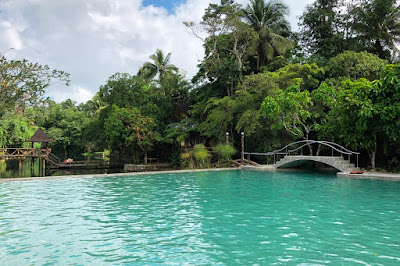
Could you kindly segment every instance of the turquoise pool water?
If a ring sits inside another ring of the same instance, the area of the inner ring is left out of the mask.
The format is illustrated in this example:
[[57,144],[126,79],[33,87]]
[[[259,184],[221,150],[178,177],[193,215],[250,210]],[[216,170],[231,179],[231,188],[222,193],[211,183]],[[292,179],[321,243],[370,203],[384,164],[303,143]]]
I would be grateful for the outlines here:
[[227,265],[322,265],[331,263],[335,265],[355,265],[362,264],[385,265],[400,265],[400,182],[341,179],[333,175],[282,172],[276,173],[241,171],[224,171],[169,174],[143,175],[128,177],[80,178],[38,181],[0,183],[0,265],[121,265],[125,264],[144,265],[166,264]]

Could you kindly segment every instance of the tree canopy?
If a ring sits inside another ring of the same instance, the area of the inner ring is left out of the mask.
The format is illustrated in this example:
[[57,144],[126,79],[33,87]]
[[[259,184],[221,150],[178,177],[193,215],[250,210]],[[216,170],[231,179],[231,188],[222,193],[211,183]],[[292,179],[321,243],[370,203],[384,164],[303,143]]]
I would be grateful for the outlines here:
[[19,60],[8,60],[4,55],[0,57],[0,120],[4,113],[15,108],[21,110],[22,110],[28,105],[36,105],[43,102],[46,89],[55,82],[60,81],[68,85],[70,81],[69,78],[69,74],[63,71],[56,70],[52,70],[49,66],[31,62],[25,59]]
[[266,2],[263,0],[250,0],[250,2],[243,11],[245,21],[258,33],[257,54],[257,71],[260,67],[264,66],[274,58],[279,55],[283,55],[293,47],[293,43],[287,38],[290,34],[290,27],[286,17],[288,13],[288,7],[281,2],[273,1]]

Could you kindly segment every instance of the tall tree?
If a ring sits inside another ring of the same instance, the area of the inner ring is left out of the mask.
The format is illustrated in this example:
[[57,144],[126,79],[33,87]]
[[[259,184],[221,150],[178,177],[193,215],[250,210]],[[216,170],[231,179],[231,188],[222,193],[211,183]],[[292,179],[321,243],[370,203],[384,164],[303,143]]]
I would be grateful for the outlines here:
[[250,4],[243,10],[245,19],[254,29],[258,33],[259,37],[257,51],[257,72],[261,66],[265,66],[267,62],[272,60],[276,56],[285,54],[289,49],[293,48],[293,43],[287,38],[290,33],[290,27],[288,22],[285,17],[288,13],[288,7],[282,3],[273,1],[266,2],[263,0],[250,0]]
[[116,105],[112,105],[110,113],[104,124],[105,134],[108,136],[107,141],[111,150],[118,151],[122,154],[129,154],[129,150],[135,150],[137,147],[143,151],[144,157],[144,163],[147,163],[147,155],[150,149],[153,145],[158,134],[154,129],[156,125],[154,119],[150,117],[143,116],[138,109],[134,107],[130,108],[120,108]]
[[367,0],[362,2],[354,9],[355,17],[355,22],[354,27],[358,33],[358,38],[366,45],[368,50],[381,58],[388,59],[395,53],[399,51],[396,45],[399,45],[400,41],[400,5],[396,5],[397,0]]
[[88,101],[84,104],[81,104],[81,107],[87,116],[92,117],[99,113],[99,112],[107,106],[107,104],[103,102],[100,96],[99,92],[97,92],[92,98],[92,99]]
[[153,62],[146,62],[143,66],[141,70],[143,75],[147,78],[151,79],[155,78],[158,73],[159,80],[162,80],[163,78],[167,73],[176,72],[178,71],[177,67],[170,63],[170,61],[171,53],[169,53],[165,56],[164,52],[162,50],[158,49],[157,49],[155,53],[150,56],[151,61]]
[[388,141],[399,142],[400,136],[400,65],[388,65],[383,72],[380,80],[370,81],[363,78],[353,81],[348,80],[344,81],[340,87],[329,86],[324,82],[313,94],[314,99],[328,107],[326,122],[316,127],[320,134],[328,136],[335,141],[341,142],[355,149],[361,148],[367,150],[370,156],[371,163],[371,167],[375,169],[375,161],[379,143]]
[[184,24],[192,31],[193,35],[203,41],[205,49],[205,57],[199,65],[199,71],[193,80],[206,85],[201,88],[202,92],[209,90],[211,94],[207,93],[207,99],[213,96],[224,97],[225,95],[232,96],[237,84],[243,82],[243,75],[249,68],[250,59],[255,55],[255,47],[258,36],[252,27],[242,21],[243,14],[241,5],[237,4],[232,0],[221,0],[221,4],[210,4],[206,10],[201,22],[197,24],[193,22],[185,22]]
[[67,86],[69,83],[69,74],[63,71],[51,70],[49,66],[30,62],[26,59],[18,60],[9,60],[2,55],[0,58],[0,118],[7,111],[15,109],[23,110],[27,104],[34,105],[43,101],[45,90],[56,81],[65,82]]
[[79,109],[75,102],[69,99],[60,103],[52,101],[47,101],[44,107],[32,111],[38,114],[35,115],[35,122],[41,127],[45,128],[49,136],[54,142],[50,143],[50,146],[55,153],[60,156],[64,154],[67,160],[68,153],[71,156],[79,156],[83,151],[84,147],[83,136],[83,132],[88,119],[83,111]]
[[[351,33],[342,31],[349,29],[348,25],[343,26],[344,21],[347,21],[343,13],[347,13],[346,6],[340,4],[338,0],[316,0],[311,4],[306,6],[306,9],[300,18],[299,26],[301,27],[300,38],[300,42],[304,50],[308,53],[307,56],[312,56],[326,60],[346,50],[345,39],[347,39]],[[338,12],[340,8],[342,12]]]

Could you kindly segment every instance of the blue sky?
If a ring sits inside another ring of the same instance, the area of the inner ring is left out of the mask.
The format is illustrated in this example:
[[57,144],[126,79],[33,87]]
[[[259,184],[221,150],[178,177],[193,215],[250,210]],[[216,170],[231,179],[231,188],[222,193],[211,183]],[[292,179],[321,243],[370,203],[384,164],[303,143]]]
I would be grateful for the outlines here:
[[143,0],[142,5],[144,6],[148,6],[152,5],[156,7],[163,7],[168,10],[169,13],[173,13],[174,11],[174,7],[178,6],[183,3],[187,1],[183,0]]

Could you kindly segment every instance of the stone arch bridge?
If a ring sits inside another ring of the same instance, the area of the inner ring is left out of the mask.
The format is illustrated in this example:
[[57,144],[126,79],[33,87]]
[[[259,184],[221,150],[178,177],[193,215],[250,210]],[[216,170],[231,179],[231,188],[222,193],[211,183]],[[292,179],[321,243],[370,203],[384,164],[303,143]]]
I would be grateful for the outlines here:
[[[327,141],[321,141],[305,140],[291,143],[280,149],[266,153],[242,152],[242,159],[248,162],[251,162],[251,156],[267,156],[267,163],[269,158],[271,163],[273,161],[272,167],[275,169],[284,168],[295,168],[307,162],[312,161],[323,163],[336,169],[341,172],[349,172],[358,170],[358,158],[359,154],[335,143]],[[313,155],[313,147],[318,146],[316,155]],[[247,160],[243,158],[247,155]],[[308,152],[305,156],[304,152]]]

